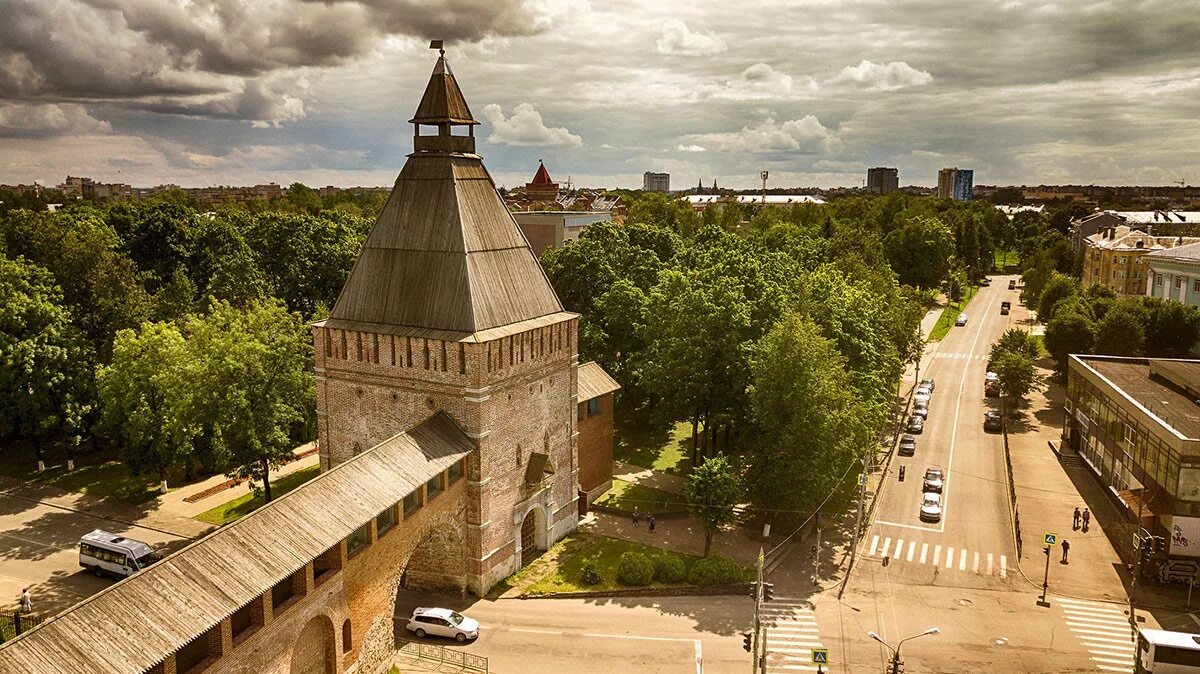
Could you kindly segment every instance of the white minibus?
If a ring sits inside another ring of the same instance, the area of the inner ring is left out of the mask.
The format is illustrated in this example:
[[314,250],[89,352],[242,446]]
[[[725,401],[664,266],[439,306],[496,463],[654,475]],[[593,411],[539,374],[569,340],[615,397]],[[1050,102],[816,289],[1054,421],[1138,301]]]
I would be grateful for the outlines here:
[[1200,635],[1190,633],[1148,629],[1139,630],[1136,671],[1140,673],[1167,674],[1200,673]]
[[130,576],[157,560],[158,556],[148,544],[101,530],[95,530],[82,537],[80,542],[79,561],[80,566],[90,570],[98,576],[110,575],[120,577]]

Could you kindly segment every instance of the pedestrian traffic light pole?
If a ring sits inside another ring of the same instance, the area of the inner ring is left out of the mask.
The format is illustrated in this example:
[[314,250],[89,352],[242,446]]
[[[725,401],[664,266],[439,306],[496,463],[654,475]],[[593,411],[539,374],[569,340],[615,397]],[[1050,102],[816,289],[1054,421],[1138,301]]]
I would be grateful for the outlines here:
[[1131,641],[1136,641],[1137,632],[1135,610],[1135,595],[1137,584],[1141,571],[1141,564],[1146,542],[1142,534],[1142,510],[1143,500],[1140,493],[1138,497],[1137,534],[1137,549],[1135,553],[1134,569],[1132,575],[1129,594],[1129,617],[1131,632]]
[[754,600],[753,632],[742,632],[744,650],[752,654],[752,674],[766,674],[767,648],[767,630],[761,619],[761,608],[763,603],[768,602],[773,598],[773,584],[765,582],[764,567],[765,556],[760,546],[757,567],[757,578],[753,585],[751,596]]
[[839,590],[838,597],[840,599],[846,587],[849,577],[854,565],[862,527],[862,521],[864,512],[866,485],[868,473],[867,468],[867,459],[865,453],[862,457],[863,470],[859,478],[859,493],[857,513],[852,546],[850,550],[850,559]]

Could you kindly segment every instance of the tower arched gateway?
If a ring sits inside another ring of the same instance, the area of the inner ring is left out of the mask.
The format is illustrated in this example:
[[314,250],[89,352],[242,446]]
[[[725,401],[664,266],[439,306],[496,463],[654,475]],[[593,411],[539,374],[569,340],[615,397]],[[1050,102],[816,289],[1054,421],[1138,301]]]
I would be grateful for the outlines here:
[[479,447],[468,459],[464,538],[468,587],[479,595],[520,566],[525,515],[537,507],[532,537],[542,549],[576,527],[578,472],[576,428],[577,315],[565,312],[520,230],[506,208],[475,147],[474,129],[477,125],[443,54],[439,59],[413,119],[415,145],[328,319],[314,325],[321,465],[326,470],[354,456],[354,446],[371,447],[440,410],[447,412]]

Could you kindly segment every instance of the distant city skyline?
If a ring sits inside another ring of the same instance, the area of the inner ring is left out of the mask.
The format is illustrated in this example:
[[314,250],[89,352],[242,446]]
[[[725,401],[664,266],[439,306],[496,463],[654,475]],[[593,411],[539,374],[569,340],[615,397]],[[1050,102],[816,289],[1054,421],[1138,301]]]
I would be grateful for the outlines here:
[[670,173],[676,187],[717,178],[723,187],[753,189],[761,170],[770,170],[772,186],[859,186],[871,166],[898,167],[902,185],[935,185],[940,167],[971,166],[982,184],[1200,184],[1200,160],[1186,140],[1200,138],[1200,69],[1191,46],[1200,43],[1200,13],[1178,12],[1169,2],[1121,0],[1081,10],[1072,2],[927,3],[874,0],[849,5],[821,0],[645,3],[628,0],[464,0],[452,6],[288,0],[266,3],[198,1],[182,6],[169,0],[0,2],[0,128],[0,182],[57,184],[67,173],[140,186],[168,183],[197,186],[228,184],[390,185],[411,146],[404,111],[413,109],[427,77],[429,38],[444,38],[480,124],[478,145],[499,185],[524,185],[541,157],[555,174],[576,184],[638,188],[646,171]]

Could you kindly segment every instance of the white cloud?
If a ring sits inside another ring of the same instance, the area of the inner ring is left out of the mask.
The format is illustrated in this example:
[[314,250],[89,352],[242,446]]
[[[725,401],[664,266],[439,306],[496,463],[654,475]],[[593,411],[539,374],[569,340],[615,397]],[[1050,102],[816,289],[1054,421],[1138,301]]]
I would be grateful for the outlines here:
[[112,129],[108,121],[94,119],[81,104],[14,104],[0,105],[0,137],[7,136],[34,137],[86,134],[104,134],[111,133]]
[[488,139],[489,143],[525,146],[564,147],[577,147],[582,145],[581,137],[571,133],[565,127],[548,127],[535,107],[528,103],[522,103],[515,107],[511,116],[506,117],[500,105],[490,104],[483,109],[483,116],[492,125],[492,131]]
[[858,66],[846,66],[836,75],[828,80],[827,84],[838,85],[849,85],[863,88],[869,91],[894,91],[907,87],[924,85],[933,81],[933,76],[928,72],[916,69],[902,61],[896,61],[885,64],[879,64],[864,59]]
[[780,71],[765,63],[757,63],[745,68],[737,78],[706,86],[701,91],[701,96],[730,100],[757,100],[794,98],[797,94],[817,92],[818,88],[816,81],[809,77],[803,77],[798,83],[792,76]]
[[840,143],[830,130],[823,126],[815,116],[809,115],[799,119],[786,121],[781,124],[770,118],[753,127],[743,127],[739,132],[708,135],[710,139],[720,143],[719,148],[722,152],[770,153],[777,152],[817,153],[829,150]]
[[728,47],[724,40],[711,32],[692,32],[683,21],[676,19],[670,19],[663,24],[662,32],[656,43],[656,53],[663,54],[697,56],[705,56],[718,54],[726,51]]
[[705,152],[706,148],[702,146],[695,144],[679,144],[676,148],[677,151],[684,152]]

